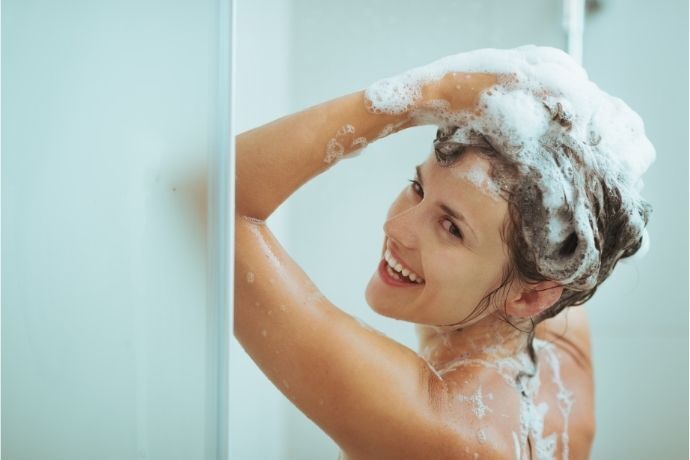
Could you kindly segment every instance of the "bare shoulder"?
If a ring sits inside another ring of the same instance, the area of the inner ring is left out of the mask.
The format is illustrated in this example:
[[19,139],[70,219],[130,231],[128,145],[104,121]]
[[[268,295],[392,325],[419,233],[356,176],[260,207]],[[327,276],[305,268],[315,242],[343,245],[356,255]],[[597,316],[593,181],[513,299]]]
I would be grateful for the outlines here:
[[500,367],[486,362],[464,363],[443,376],[446,392],[444,417],[455,429],[459,438],[464,442],[462,454],[472,459],[476,453],[481,458],[527,458],[526,452],[552,452],[553,458],[588,459],[594,436],[594,388],[591,361],[591,350],[586,312],[582,309],[569,312],[568,318],[560,317],[548,324],[535,339],[535,349],[537,354],[538,372],[533,381],[537,389],[531,398],[524,396],[513,379],[503,373]]
[[457,452],[458,458],[470,459],[481,458],[515,458],[515,442],[520,436],[520,409],[521,405],[520,394],[499,370],[484,362],[465,362],[443,376],[446,395],[442,412],[447,424],[453,427],[452,433],[462,442]]
[[[589,328],[585,312],[574,309],[542,326],[536,345],[538,372],[530,381],[536,383],[536,391],[530,384],[528,394],[523,394],[521,386],[517,384],[513,371],[523,365],[521,360],[515,363],[506,358],[500,362],[462,359],[440,372],[437,379],[431,378],[428,388],[430,407],[424,414],[403,410],[408,414],[409,422],[395,427],[396,456],[384,455],[381,451],[362,448],[350,449],[348,459],[357,460],[400,458],[401,448],[405,453],[404,458],[466,459],[485,458],[537,458],[537,454],[547,458],[588,459],[594,435],[593,384],[590,359]],[[430,422],[422,425],[416,422],[423,419]],[[406,425],[415,427],[411,432]]]
[[584,306],[570,307],[556,317],[551,319],[535,334],[536,338],[542,345],[537,347],[537,355],[541,385],[536,399],[537,403],[553,409],[546,413],[544,423],[546,429],[556,432],[568,432],[570,459],[588,459],[596,430],[594,414],[594,384],[589,326]]
[[569,307],[553,318],[544,321],[537,326],[535,330],[535,337],[554,343],[559,349],[571,356],[572,360],[586,372],[591,372],[592,365],[591,356],[592,351],[591,349],[590,328],[586,309],[584,305]]

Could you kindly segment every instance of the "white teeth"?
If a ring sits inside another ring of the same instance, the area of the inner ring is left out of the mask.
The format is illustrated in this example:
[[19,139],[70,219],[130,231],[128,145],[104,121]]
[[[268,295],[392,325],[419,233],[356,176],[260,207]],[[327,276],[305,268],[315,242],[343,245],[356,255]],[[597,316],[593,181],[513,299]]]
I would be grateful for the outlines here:
[[400,280],[401,279],[399,275],[391,269],[390,265],[386,267],[389,274],[390,275],[394,278],[398,280]]
[[395,279],[401,279],[393,270],[400,273],[404,276],[409,278],[410,280],[419,284],[423,283],[423,279],[418,275],[408,269],[403,267],[391,254],[390,250],[386,249],[384,253],[384,258],[388,264],[387,270],[388,268],[389,273],[395,274]]

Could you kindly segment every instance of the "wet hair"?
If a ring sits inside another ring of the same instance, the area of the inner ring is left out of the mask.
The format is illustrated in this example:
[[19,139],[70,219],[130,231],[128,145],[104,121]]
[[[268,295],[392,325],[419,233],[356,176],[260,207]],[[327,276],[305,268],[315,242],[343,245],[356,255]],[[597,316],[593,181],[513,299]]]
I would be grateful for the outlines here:
[[[552,159],[557,166],[568,173],[564,175],[579,192],[578,200],[584,200],[589,211],[587,226],[593,234],[595,260],[584,258],[583,253],[585,244],[575,225],[561,241],[535,242],[536,238],[543,235],[545,223],[553,217],[543,203],[543,192],[538,181],[542,179],[541,172],[517,163],[515,152],[505,155],[497,145],[502,145],[487,133],[473,132],[462,140],[454,135],[459,127],[447,126],[439,128],[434,143],[435,158],[441,167],[448,167],[456,163],[469,148],[490,161],[490,177],[500,185],[502,195],[508,203],[508,212],[500,235],[508,248],[509,260],[504,268],[499,286],[484,297],[463,323],[469,322],[480,315],[493,304],[505,306],[507,296],[497,303],[497,297],[503,288],[516,281],[526,286],[543,281],[555,281],[563,286],[563,292],[555,303],[530,319],[531,327],[523,332],[528,334],[528,354],[536,365],[536,357],[533,345],[535,329],[540,322],[557,315],[568,307],[581,305],[591,298],[601,284],[609,277],[619,260],[634,255],[642,247],[645,229],[639,225],[639,217],[647,226],[652,210],[651,204],[643,200],[628,200],[616,181],[608,180],[605,174],[582,162],[580,148],[595,148],[601,137],[591,132],[587,140],[574,139],[571,132],[571,116],[564,112],[560,104],[554,108],[545,106],[550,115],[550,136],[540,143],[541,150],[538,154]],[[561,220],[575,222],[573,207],[568,201],[558,212]],[[519,329],[508,316],[504,308],[502,314],[504,320]],[[583,273],[579,278],[573,278],[572,273]],[[559,280],[553,273],[564,275]]]

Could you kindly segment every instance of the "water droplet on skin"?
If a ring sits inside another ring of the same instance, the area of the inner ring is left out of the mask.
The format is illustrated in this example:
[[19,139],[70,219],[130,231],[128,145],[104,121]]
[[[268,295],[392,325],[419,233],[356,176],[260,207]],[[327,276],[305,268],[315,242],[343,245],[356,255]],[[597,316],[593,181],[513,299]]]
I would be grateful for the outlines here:
[[267,332],[265,329],[261,331],[261,333],[263,337],[267,337]]
[[287,311],[287,307],[283,304],[280,305],[280,309],[282,312],[286,312]]
[[257,301],[256,303],[255,301],[255,306],[259,307],[261,304],[261,303]]
[[249,283],[253,283],[255,279],[255,274],[252,272],[247,272],[246,277],[246,281]]
[[324,403],[323,399],[319,399],[319,405],[323,406],[324,404]]
[[479,429],[477,433],[477,437],[480,444],[482,444],[486,443],[487,439],[486,433],[485,433],[483,429]]
[[289,382],[288,384],[287,380],[283,379],[283,384],[286,389],[289,389],[290,387]]

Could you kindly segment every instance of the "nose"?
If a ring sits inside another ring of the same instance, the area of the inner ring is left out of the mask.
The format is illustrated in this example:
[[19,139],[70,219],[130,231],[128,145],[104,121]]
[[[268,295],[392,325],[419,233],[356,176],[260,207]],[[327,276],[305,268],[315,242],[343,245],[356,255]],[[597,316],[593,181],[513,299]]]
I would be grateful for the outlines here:
[[385,222],[383,228],[387,237],[393,240],[402,247],[409,249],[417,247],[419,239],[418,231],[420,227],[418,223],[418,215],[421,207],[417,205],[408,208],[399,212],[391,214]]

